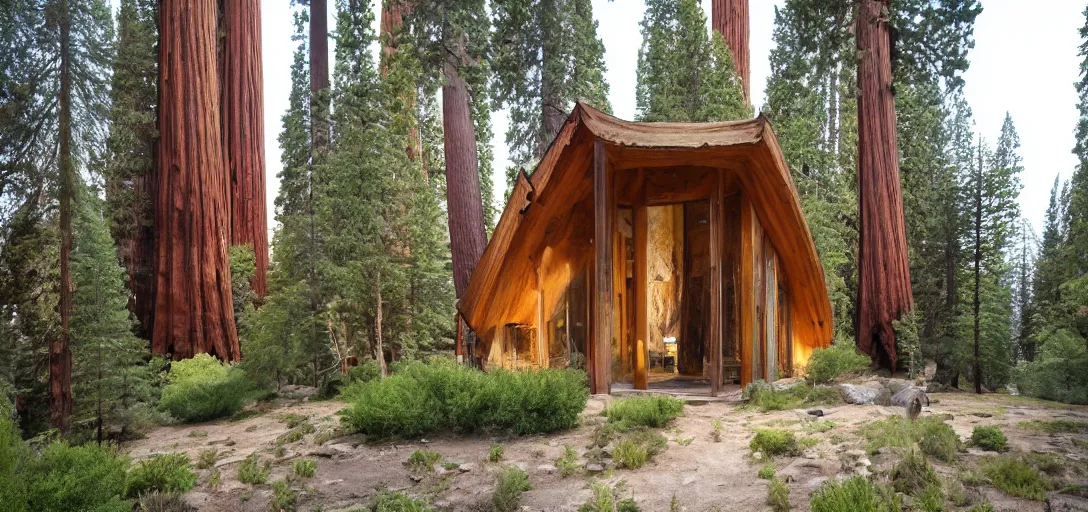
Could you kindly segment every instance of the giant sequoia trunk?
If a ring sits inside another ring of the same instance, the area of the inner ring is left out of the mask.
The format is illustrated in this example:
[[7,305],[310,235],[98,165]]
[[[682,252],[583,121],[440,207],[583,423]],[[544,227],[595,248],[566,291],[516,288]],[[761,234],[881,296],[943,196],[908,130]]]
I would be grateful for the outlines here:
[[268,248],[264,174],[263,83],[261,41],[260,0],[231,0],[223,3],[224,34],[223,73],[221,84],[222,102],[222,137],[231,191],[231,244],[236,245],[252,245],[255,254],[256,272],[252,281],[252,287],[258,298],[265,297],[269,254]]
[[319,161],[328,148],[331,136],[330,130],[329,115],[330,96],[328,32],[328,19],[327,0],[310,0],[310,23],[309,27],[310,51],[311,121],[313,157]]
[[70,349],[70,319],[72,312],[72,298],[73,290],[70,272],[70,262],[73,242],[72,229],[72,205],[74,193],[75,172],[71,146],[72,132],[71,97],[72,93],[71,66],[71,27],[68,0],[61,0],[57,13],[60,31],[60,67],[58,160],[59,165],[60,251],[60,278],[59,311],[61,330],[58,337],[49,344],[49,356],[51,407],[50,419],[54,427],[65,436],[69,430],[69,421],[73,405],[73,399],[71,391],[72,353]]
[[459,65],[464,62],[464,38],[456,43],[456,51],[448,56],[444,65],[445,84],[443,88],[443,127],[446,164],[448,219],[451,244],[455,291],[457,297],[461,297],[466,290],[475,267],[482,256],[487,244],[480,187],[476,136],[471,114],[467,84],[459,72]]
[[541,29],[542,35],[542,44],[540,73],[541,114],[542,128],[538,145],[537,157],[541,158],[562,127],[567,117],[566,105],[560,92],[561,82],[565,76],[565,63],[560,62],[563,58],[561,48],[565,39],[572,36],[568,33],[562,33],[562,24],[558,21],[560,17],[559,0],[544,0],[544,15]]
[[230,235],[230,212],[229,191],[220,136],[220,113],[216,58],[217,9],[215,0],[162,0],[160,14],[160,64],[159,159],[155,170],[156,282],[156,306],[151,351],[156,354],[171,354],[176,359],[187,358],[199,353],[210,353],[224,360],[235,361],[241,356],[234,322],[228,254]]
[[713,0],[712,7],[712,24],[713,30],[721,34],[732,52],[737,72],[742,82],[743,94],[747,104],[751,105],[750,76],[750,31],[749,0]]
[[888,7],[885,0],[859,0],[859,12],[856,24],[856,38],[859,57],[858,72],[858,172],[859,210],[859,264],[856,330],[857,348],[870,356],[875,364],[894,369],[898,359],[892,322],[913,307],[910,283],[902,197],[898,165],[897,132],[890,57],[889,21],[882,11]]

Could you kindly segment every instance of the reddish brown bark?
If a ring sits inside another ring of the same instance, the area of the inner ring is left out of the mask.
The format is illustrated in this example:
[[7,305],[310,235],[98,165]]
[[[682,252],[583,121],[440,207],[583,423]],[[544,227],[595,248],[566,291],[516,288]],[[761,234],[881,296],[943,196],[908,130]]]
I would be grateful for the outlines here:
[[320,159],[328,148],[330,139],[329,108],[329,89],[330,83],[329,76],[328,17],[327,0],[310,0],[310,23],[309,27],[310,53],[311,119],[312,141],[312,147],[315,158]]
[[256,272],[252,281],[252,287],[258,298],[263,298],[267,288],[268,247],[265,193],[265,177],[263,114],[263,83],[261,37],[261,2],[257,0],[232,0],[223,3],[223,32],[225,36],[223,57],[222,96],[222,137],[228,175],[230,179],[231,229],[231,244],[236,245],[252,245],[255,254]]
[[71,44],[69,8],[68,0],[61,0],[57,13],[60,32],[60,69],[58,158],[59,162],[60,256],[60,273],[59,314],[62,328],[59,337],[50,343],[49,355],[51,403],[50,419],[54,427],[65,436],[69,430],[69,421],[73,405],[71,389],[72,355],[70,348],[70,319],[72,312],[72,296],[73,290],[70,272],[70,261],[73,242],[72,231],[72,205],[74,193],[75,170],[72,158],[71,73]]
[[159,158],[155,171],[156,281],[155,320],[152,339],[152,353],[172,355],[174,359],[184,359],[199,353],[210,353],[224,360],[235,361],[241,356],[234,321],[228,255],[230,228],[229,190],[220,135],[220,101],[216,59],[217,9],[215,0],[162,0],[160,13]]
[[896,116],[892,84],[888,19],[882,16],[882,9],[888,6],[883,0],[860,0],[856,32],[859,57],[858,78],[859,97],[858,108],[859,264],[856,331],[858,348],[871,357],[874,364],[893,369],[898,361],[892,322],[913,308],[898,160]]
[[382,6],[380,23],[382,48],[381,69],[382,77],[388,72],[389,60],[396,52],[399,45],[398,37],[403,27],[405,16],[410,12],[411,8],[405,0],[384,0]]
[[746,103],[751,104],[750,63],[750,29],[749,0],[713,0],[712,7],[712,24],[713,30],[721,34],[732,52],[736,69],[742,83],[743,93]]
[[448,222],[450,234],[455,291],[457,297],[461,297],[467,288],[473,272],[487,245],[479,178],[477,144],[466,82],[459,73],[459,65],[462,60],[455,55],[464,55],[464,39],[458,42],[457,53],[448,57],[443,69],[446,80],[443,90],[443,126],[446,167]]

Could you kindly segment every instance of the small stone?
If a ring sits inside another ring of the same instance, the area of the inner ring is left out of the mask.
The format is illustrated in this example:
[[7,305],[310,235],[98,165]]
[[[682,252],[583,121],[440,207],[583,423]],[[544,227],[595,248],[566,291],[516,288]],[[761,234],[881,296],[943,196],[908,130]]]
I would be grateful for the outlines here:
[[543,473],[547,474],[551,474],[556,473],[557,469],[554,465],[548,464],[537,466],[536,470]]
[[763,459],[763,455],[762,452],[757,452],[756,451],[752,455],[753,460],[757,460],[758,461]]
[[559,444],[558,442],[553,440],[554,441],[551,441],[547,444],[551,447],[555,447],[559,446]]
[[823,417],[824,415],[824,411],[820,409],[815,409],[807,411],[807,415],[808,414],[815,417]]
[[982,418],[989,418],[993,417],[993,414],[984,412],[972,412],[971,415]]
[[474,470],[475,468],[475,464],[473,463],[464,463],[466,464],[461,464],[457,469],[459,472],[464,473],[470,472]]
[[600,463],[594,462],[590,462],[585,465],[585,468],[588,473],[595,474],[605,471],[605,465]]
[[418,483],[422,481],[423,480],[423,476],[417,475],[410,475],[410,478],[413,482]]
[[425,444],[429,444],[430,442],[429,440],[425,439],[420,439],[420,443]]

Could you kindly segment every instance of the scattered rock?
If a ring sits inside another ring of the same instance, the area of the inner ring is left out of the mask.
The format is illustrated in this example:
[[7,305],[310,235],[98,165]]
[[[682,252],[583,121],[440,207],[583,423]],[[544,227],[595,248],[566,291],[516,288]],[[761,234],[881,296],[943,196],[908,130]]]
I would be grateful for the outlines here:
[[1051,493],[1045,503],[1045,510],[1048,512],[1088,512],[1088,499],[1080,497],[1057,493]]
[[971,415],[982,418],[989,418],[993,417],[993,414],[984,412],[972,412]]
[[316,395],[318,390],[312,386],[292,385],[288,385],[280,388],[279,393],[282,397],[293,399],[305,399]]
[[557,470],[556,466],[549,464],[544,464],[537,467],[536,470],[543,473],[548,474],[554,474]]
[[597,462],[590,462],[585,465],[586,472],[592,474],[598,474],[602,472],[606,469],[605,465]]
[[317,447],[304,452],[304,455],[309,456],[325,458],[332,458],[336,456],[341,452],[332,448],[328,446],[320,446],[322,447]]
[[891,399],[891,404],[896,406],[905,407],[917,398],[921,400],[921,404],[924,408],[930,406],[930,402],[925,390],[919,387],[910,386],[905,388],[904,388],[894,394]]
[[823,417],[824,415],[824,411],[820,409],[815,409],[807,411],[807,415],[808,414],[815,417]]
[[413,482],[418,483],[422,481],[423,480],[423,476],[415,474],[412,474],[408,476]]
[[752,454],[752,459],[758,461],[762,460],[763,456],[762,452],[757,451]]
[[246,432],[253,432],[257,430],[258,430],[259,426],[257,425],[252,425],[243,430]]
[[887,388],[882,386],[876,387],[867,383],[862,385],[846,384],[841,384],[839,387],[840,394],[844,401],[849,404],[860,405],[890,405],[891,401],[891,395]]
[[475,470],[476,466],[474,463],[465,463],[458,466],[457,470],[462,473],[467,473]]

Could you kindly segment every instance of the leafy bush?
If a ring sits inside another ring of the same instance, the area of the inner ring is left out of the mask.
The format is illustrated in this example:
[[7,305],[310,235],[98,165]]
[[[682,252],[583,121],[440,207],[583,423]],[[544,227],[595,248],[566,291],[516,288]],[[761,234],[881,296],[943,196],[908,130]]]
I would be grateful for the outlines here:
[[375,500],[373,507],[373,512],[428,512],[433,510],[426,502],[411,497],[403,493],[397,492],[382,491],[378,495]]
[[952,462],[958,455],[960,440],[951,427],[935,417],[922,417],[915,421],[899,416],[892,416],[884,420],[871,423],[862,427],[858,432],[868,440],[867,449],[871,453],[883,447],[908,448],[918,443],[924,454],[946,462]]
[[534,372],[515,372],[497,371],[485,373],[449,362],[407,363],[391,377],[354,386],[344,394],[350,406],[342,412],[345,426],[353,431],[365,434],[373,440],[396,436],[415,437],[441,429],[468,432],[487,427],[511,429],[517,434],[547,433],[575,427],[588,399],[587,376],[581,371],[547,369]]
[[856,373],[866,370],[870,364],[870,359],[856,351],[854,343],[847,339],[838,340],[826,349],[816,348],[811,355],[806,367],[807,378],[817,384],[830,382],[848,373]]
[[196,485],[198,477],[196,473],[192,472],[189,457],[184,454],[173,453],[154,456],[150,459],[141,461],[128,473],[126,484],[126,495],[132,499],[150,491],[156,491],[175,494],[183,494],[191,489]]
[[915,450],[911,450],[893,469],[890,475],[894,490],[911,495],[918,495],[927,488],[934,485],[939,486],[938,476],[925,458]]
[[[29,507],[23,510],[54,512],[83,510],[129,512],[133,504],[122,498],[125,486],[126,459],[110,451],[92,444],[75,447],[59,442],[50,445],[37,457],[29,461],[25,472],[18,476],[24,480],[26,502]],[[20,503],[13,502],[12,510],[21,510]],[[4,500],[5,508],[9,502]]]
[[262,484],[266,482],[269,476],[269,464],[261,465],[257,454],[250,454],[239,466],[237,473],[237,477],[240,482],[250,484]]
[[796,386],[780,391],[776,391],[773,386],[760,379],[749,384],[745,389],[742,396],[747,402],[748,406],[757,408],[763,412],[792,409],[806,406],[835,404],[841,401],[838,391],[832,387],[822,386]]
[[1050,434],[1067,433],[1077,433],[1088,432],[1088,422],[1080,422],[1069,420],[1060,419],[1048,421],[1035,420],[1027,422],[1021,422],[1018,426],[1025,429],[1038,431]]
[[812,512],[876,512],[876,500],[872,485],[867,478],[858,476],[848,479],[840,483],[833,480],[828,480],[818,489],[812,495],[810,503]]
[[590,498],[582,505],[578,508],[578,512],[639,512],[640,510],[633,498],[620,498],[626,492],[626,485],[624,481],[619,482],[613,487],[605,483],[595,481],[590,483],[592,494]]
[[499,444],[492,444],[489,450],[488,461],[495,463],[499,462],[503,459],[504,450],[503,446]]
[[306,422],[302,422],[302,423],[276,438],[276,444],[278,445],[291,444],[299,441],[306,435],[315,432],[316,429],[313,424]]
[[293,472],[298,476],[305,478],[310,478],[314,476],[317,468],[317,464],[315,460],[307,459],[298,459],[293,462]]
[[555,465],[558,470],[561,477],[566,478],[578,471],[579,467],[577,463],[578,459],[578,453],[569,445],[564,445],[564,454],[555,460]]
[[1088,352],[1084,338],[1072,330],[1060,329],[1043,332],[1039,336],[1039,351],[1033,361],[1020,363],[1016,370],[1014,379],[1019,390],[1024,395],[1067,403],[1088,404],[1088,372],[1084,372],[1084,368],[1088,368]]
[[214,448],[210,448],[201,451],[196,466],[199,469],[208,469],[214,466],[218,459],[218,451]]
[[296,510],[297,502],[297,494],[286,481],[278,481],[273,483],[272,488],[272,497],[269,504],[269,510],[272,512],[292,512]]
[[757,429],[755,437],[750,442],[749,447],[753,453],[759,452],[768,457],[780,455],[788,455],[798,453],[799,449],[797,441],[793,433],[787,430],[767,429]]
[[934,484],[928,486],[918,495],[916,505],[924,512],[943,512],[944,508],[944,497],[940,485]]
[[197,509],[185,502],[184,498],[177,494],[155,492],[151,492],[140,497],[137,504],[137,510],[140,512],[197,512]]
[[998,426],[976,426],[973,430],[971,440],[972,444],[984,450],[989,451],[1002,452],[1007,451],[1008,447],[1007,439]]
[[520,509],[521,494],[532,489],[526,472],[514,466],[509,466],[502,469],[497,476],[496,488],[492,497],[492,502],[496,512],[513,512]]
[[223,364],[208,354],[200,354],[191,359],[172,362],[167,384],[163,389],[159,407],[183,422],[198,422],[230,416],[240,410],[253,396],[254,388],[242,371],[229,365]]
[[620,399],[614,401],[605,408],[603,415],[613,422],[624,422],[631,426],[643,426],[657,428],[662,428],[683,413],[685,402],[672,397],[661,395]]
[[768,480],[772,480],[775,476],[775,468],[773,464],[768,463],[761,468],[758,474],[758,478]]
[[406,464],[410,471],[417,473],[428,472],[434,471],[434,465],[441,460],[442,456],[438,453],[426,450],[416,450],[410,455]]
[[624,439],[615,445],[612,455],[618,467],[632,469],[637,469],[643,466],[647,461],[649,457],[647,448],[638,444],[633,441],[628,439]]
[[789,495],[789,490],[786,484],[777,478],[772,478],[768,490],[768,497],[767,504],[771,507],[774,512],[787,512],[790,510]]
[[1009,495],[1039,501],[1046,499],[1046,492],[1051,489],[1052,485],[1045,475],[1021,459],[1014,457],[991,457],[982,462],[982,471],[992,484]]
[[379,379],[381,375],[380,365],[377,360],[371,359],[365,359],[360,364],[349,369],[345,378],[345,383],[350,384],[360,382],[364,383]]

